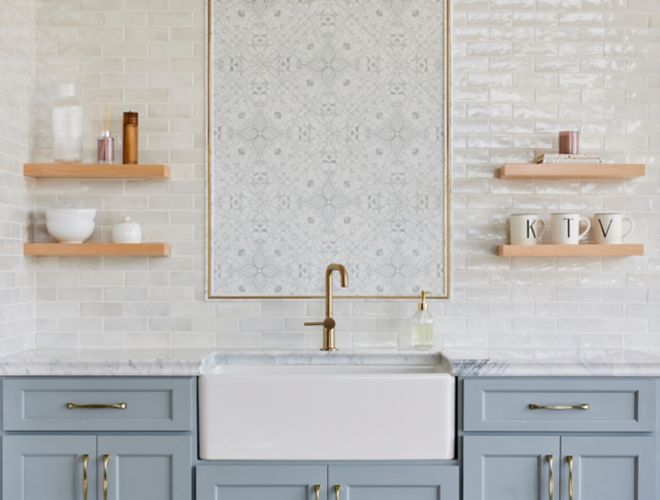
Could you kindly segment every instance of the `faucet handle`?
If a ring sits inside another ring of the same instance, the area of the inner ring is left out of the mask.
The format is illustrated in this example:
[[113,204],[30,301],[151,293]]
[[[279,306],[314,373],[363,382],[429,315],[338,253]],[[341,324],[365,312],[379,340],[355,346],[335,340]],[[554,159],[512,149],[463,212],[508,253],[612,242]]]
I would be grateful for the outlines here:
[[323,321],[317,322],[306,322],[305,321],[304,326],[323,326],[324,328],[331,329],[335,328],[336,324],[336,322],[333,318],[329,317],[331,318],[327,318]]

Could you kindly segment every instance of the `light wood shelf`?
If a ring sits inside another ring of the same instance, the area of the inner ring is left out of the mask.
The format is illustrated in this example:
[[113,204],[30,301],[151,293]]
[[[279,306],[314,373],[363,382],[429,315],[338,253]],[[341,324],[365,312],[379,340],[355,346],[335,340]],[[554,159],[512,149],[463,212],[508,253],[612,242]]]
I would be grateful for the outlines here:
[[563,245],[543,244],[538,245],[502,245],[497,247],[497,255],[507,257],[611,257],[644,256],[644,244],[614,244],[610,245],[600,244]]
[[101,243],[66,244],[58,243],[26,243],[24,246],[24,255],[29,256],[69,256],[73,257],[88,256],[142,256],[165,257],[170,256],[170,245],[163,243],[121,244]]
[[641,177],[646,175],[646,166],[641,164],[551,164],[506,164],[497,170],[496,176],[501,179],[536,179],[559,180],[563,179],[610,180],[623,180]]
[[104,179],[166,179],[170,177],[170,169],[167,165],[157,164],[87,164],[53,163],[29,163],[24,165],[24,175],[29,177],[40,178],[81,178]]

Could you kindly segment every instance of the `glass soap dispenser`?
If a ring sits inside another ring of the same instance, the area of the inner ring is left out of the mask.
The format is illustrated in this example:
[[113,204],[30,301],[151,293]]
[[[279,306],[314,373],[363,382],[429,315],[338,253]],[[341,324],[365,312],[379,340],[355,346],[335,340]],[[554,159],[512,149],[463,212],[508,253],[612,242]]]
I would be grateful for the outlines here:
[[427,300],[428,292],[422,290],[420,301],[418,308],[412,319],[411,344],[415,349],[429,349],[433,348],[434,332],[433,318],[428,309],[428,305]]

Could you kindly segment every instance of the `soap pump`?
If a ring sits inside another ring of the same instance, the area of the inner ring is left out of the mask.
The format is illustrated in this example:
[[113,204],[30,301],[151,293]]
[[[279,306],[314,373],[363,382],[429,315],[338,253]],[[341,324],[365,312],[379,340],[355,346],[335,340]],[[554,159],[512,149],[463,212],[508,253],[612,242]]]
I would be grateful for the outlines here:
[[419,349],[431,349],[433,346],[434,328],[432,315],[428,310],[428,305],[427,300],[428,292],[422,290],[418,308],[412,319],[411,342],[412,347]]

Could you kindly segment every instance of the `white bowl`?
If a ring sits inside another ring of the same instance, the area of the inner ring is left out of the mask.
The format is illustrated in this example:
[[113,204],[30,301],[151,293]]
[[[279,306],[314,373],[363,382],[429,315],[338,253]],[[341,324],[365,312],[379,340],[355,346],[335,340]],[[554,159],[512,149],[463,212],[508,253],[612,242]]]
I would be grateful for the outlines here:
[[47,229],[49,234],[61,243],[73,243],[78,244],[82,243],[86,240],[93,234],[95,225],[94,221],[75,219],[69,220],[51,220],[47,221]]
[[96,214],[96,209],[50,209],[46,211],[46,217],[47,221],[58,221],[73,220],[94,221]]

